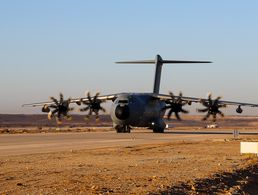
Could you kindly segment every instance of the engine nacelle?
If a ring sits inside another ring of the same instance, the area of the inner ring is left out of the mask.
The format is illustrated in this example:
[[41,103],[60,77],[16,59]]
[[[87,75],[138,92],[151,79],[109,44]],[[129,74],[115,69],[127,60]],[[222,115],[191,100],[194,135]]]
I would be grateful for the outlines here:
[[49,105],[44,105],[42,108],[42,112],[46,112],[49,113],[50,111],[49,107],[47,106]]
[[239,105],[237,109],[236,110],[237,113],[241,114],[243,111],[240,105]]

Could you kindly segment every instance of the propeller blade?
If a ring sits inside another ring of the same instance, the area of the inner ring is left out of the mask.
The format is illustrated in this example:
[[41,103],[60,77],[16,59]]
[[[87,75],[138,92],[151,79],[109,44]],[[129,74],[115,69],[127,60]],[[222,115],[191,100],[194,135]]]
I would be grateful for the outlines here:
[[71,115],[67,115],[65,116],[66,120],[72,120],[72,116]]
[[51,96],[50,99],[51,100],[57,105],[59,104],[56,98],[55,98]]
[[223,97],[219,96],[214,100],[217,101],[221,99]]
[[188,110],[182,109],[181,108],[181,112],[186,113],[184,114],[188,114],[190,112]]
[[60,104],[62,104],[64,100],[63,98],[63,94],[61,92],[60,95]]
[[173,112],[173,109],[171,108],[167,116],[167,117],[169,120]]
[[203,106],[208,107],[209,107],[209,99],[207,103],[204,99],[200,99],[200,102]]
[[61,113],[59,109],[57,116],[58,119],[61,119]]
[[106,112],[106,111],[103,107],[99,108],[104,112]]
[[92,104],[92,100],[90,95],[90,91],[89,93],[88,91],[87,96],[90,104]]
[[220,108],[226,108],[228,106],[224,104],[222,104],[217,106]]
[[216,113],[214,113],[213,116],[213,122],[216,122]]
[[197,109],[198,112],[206,112],[210,109],[209,108],[206,108],[202,109]]
[[57,109],[59,107],[56,105],[50,105],[49,108],[52,108]]
[[94,97],[93,101],[96,102],[98,97],[100,93],[98,91]]
[[58,108],[56,108],[56,109],[52,111],[52,113],[53,115],[58,112]]
[[99,115],[98,111],[95,111],[95,112],[96,117],[95,115],[97,121],[99,119]]
[[180,104],[182,104],[182,106],[188,105],[186,104],[190,105],[189,104],[188,102],[184,102]]
[[218,111],[218,114],[222,117],[224,117],[224,113],[220,111]]
[[173,102],[175,99],[175,97],[173,93],[171,92],[169,92],[170,97],[171,96]]
[[212,94],[210,92],[208,95],[208,100],[212,100],[211,99]]
[[68,108],[68,111],[73,111],[75,109],[73,108]]
[[56,121],[58,125],[62,124],[62,122],[60,118],[56,117]]
[[53,116],[52,111],[50,111],[47,116],[48,120],[51,120]]
[[89,110],[88,114],[86,115],[84,119],[85,119],[87,122],[92,114],[92,109],[90,107],[86,107],[89,108],[85,110]]
[[208,119],[210,117],[210,113],[206,113],[208,114],[201,120],[205,120],[204,121]]
[[181,120],[180,116],[179,116],[178,112],[175,112],[175,117],[176,115],[177,120]]
[[82,108],[79,110],[82,112],[86,111],[90,109],[89,105],[88,107]]

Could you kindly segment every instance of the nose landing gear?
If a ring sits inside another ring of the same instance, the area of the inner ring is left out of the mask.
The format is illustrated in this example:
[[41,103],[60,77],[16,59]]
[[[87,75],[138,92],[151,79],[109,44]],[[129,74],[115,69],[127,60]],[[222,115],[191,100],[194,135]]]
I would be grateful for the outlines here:
[[115,128],[117,133],[130,133],[131,131],[131,127],[128,125],[117,125],[113,128]]

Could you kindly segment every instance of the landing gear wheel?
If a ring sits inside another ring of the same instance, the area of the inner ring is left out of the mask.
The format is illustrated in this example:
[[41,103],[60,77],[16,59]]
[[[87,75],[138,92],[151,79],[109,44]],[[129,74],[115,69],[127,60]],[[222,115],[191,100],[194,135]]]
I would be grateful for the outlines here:
[[164,128],[158,127],[154,127],[153,129],[153,133],[164,133]]
[[127,125],[120,125],[122,126],[118,125],[115,127],[117,133],[130,133],[131,129],[131,127]]

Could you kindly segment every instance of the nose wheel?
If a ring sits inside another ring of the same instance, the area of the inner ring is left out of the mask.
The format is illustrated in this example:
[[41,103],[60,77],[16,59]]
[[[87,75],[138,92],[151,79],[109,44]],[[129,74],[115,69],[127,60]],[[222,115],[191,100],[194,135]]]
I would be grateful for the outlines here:
[[131,127],[128,125],[116,125],[115,128],[117,133],[130,133],[131,131]]

